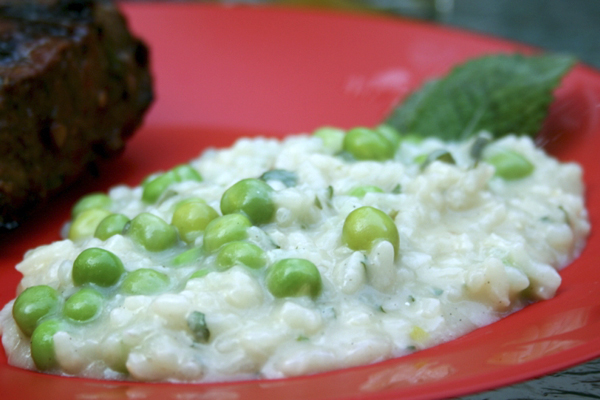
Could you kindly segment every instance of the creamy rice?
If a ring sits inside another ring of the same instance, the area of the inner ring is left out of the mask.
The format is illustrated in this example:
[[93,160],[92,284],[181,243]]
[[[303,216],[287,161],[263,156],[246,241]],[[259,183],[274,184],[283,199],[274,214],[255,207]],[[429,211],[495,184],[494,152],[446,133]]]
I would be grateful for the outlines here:
[[[558,271],[580,254],[590,228],[584,204],[581,167],[573,163],[560,163],[535,147],[530,137],[508,136],[487,146],[516,150],[534,165],[534,172],[526,178],[508,181],[495,176],[495,167],[485,162],[474,162],[469,153],[474,140],[452,144],[429,138],[419,143],[403,142],[392,161],[349,161],[332,153],[319,138],[299,134],[281,140],[260,138],[238,140],[230,149],[208,150],[190,163],[205,180],[174,183],[155,205],[142,202],[142,187],[119,186],[110,190],[111,210],[132,218],[145,210],[170,223],[175,205],[188,197],[200,197],[217,211],[224,191],[242,178],[256,178],[272,168],[295,172],[298,184],[289,188],[277,180],[269,181],[277,210],[271,223],[248,229],[248,240],[266,251],[267,267],[258,271],[239,265],[222,272],[215,270],[215,255],[207,255],[201,263],[212,271],[200,278],[188,279],[200,265],[172,267],[168,261],[191,246],[202,246],[202,237],[186,247],[183,243],[162,252],[147,252],[127,236],[118,234],[103,242],[95,237],[74,242],[67,239],[29,251],[17,268],[23,275],[19,291],[35,285],[48,285],[62,293],[63,300],[76,291],[71,274],[74,259],[86,248],[97,247],[109,250],[121,259],[127,272],[146,267],[166,274],[172,283],[166,291],[153,295],[125,295],[116,290],[107,295],[100,316],[88,323],[65,323],[65,328],[53,336],[57,367],[47,372],[98,378],[197,382],[254,378],[281,378],[365,364],[399,356],[449,340],[497,320],[533,301],[552,298],[562,281]],[[341,242],[342,227],[349,212],[363,206],[372,206],[393,217],[401,239],[397,258],[389,241],[379,241],[370,252],[351,250]],[[287,258],[304,258],[317,265],[324,286],[319,296],[276,298],[266,289],[265,273],[274,262]],[[10,364],[34,370],[29,339],[14,323],[11,300],[0,313],[3,344]],[[187,321],[194,310],[204,314],[211,338],[205,344],[196,341]],[[450,151],[457,165],[436,161],[422,169],[414,159],[441,148]],[[384,193],[367,193],[363,198],[347,195],[353,188],[363,185],[378,186]]]

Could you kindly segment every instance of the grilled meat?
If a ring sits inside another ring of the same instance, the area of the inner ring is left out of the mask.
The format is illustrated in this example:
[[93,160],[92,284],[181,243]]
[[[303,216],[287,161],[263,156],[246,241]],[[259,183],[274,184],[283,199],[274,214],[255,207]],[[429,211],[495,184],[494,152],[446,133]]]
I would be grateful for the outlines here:
[[73,0],[0,0],[0,227],[13,228],[35,208],[72,183],[100,159],[113,157],[123,150],[126,139],[131,136],[139,125],[153,98],[147,46],[129,32],[124,18],[110,1]]

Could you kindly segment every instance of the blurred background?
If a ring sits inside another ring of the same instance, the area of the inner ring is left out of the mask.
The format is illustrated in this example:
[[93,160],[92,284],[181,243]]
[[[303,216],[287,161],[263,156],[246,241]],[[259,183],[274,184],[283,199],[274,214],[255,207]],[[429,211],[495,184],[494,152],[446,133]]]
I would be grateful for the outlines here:
[[[310,8],[331,9],[339,9],[352,12],[381,13],[417,19],[421,19],[526,43],[547,50],[572,54],[583,62],[600,69],[600,0],[194,0],[196,1],[229,4],[263,4]],[[195,1],[193,0],[174,0],[178,1]]]

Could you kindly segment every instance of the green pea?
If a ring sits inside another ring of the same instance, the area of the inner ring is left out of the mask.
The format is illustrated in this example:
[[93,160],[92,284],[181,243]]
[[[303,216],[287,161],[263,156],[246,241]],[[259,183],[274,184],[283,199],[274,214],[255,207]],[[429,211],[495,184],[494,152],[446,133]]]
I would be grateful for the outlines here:
[[252,226],[250,220],[242,214],[228,214],[215,219],[208,224],[206,228],[203,243],[204,248],[207,252],[211,253],[216,251],[223,245],[230,242],[243,240],[247,238],[247,229]]
[[195,271],[189,278],[190,279],[192,279],[201,278],[207,275],[210,271],[210,270],[206,268]]
[[428,158],[428,154],[421,154],[415,157],[414,157],[413,161],[414,163],[422,166],[426,162]]
[[111,212],[103,209],[94,208],[94,209],[85,210],[79,213],[72,222],[69,229],[68,238],[73,241],[89,238],[93,236],[98,226],[102,220],[111,214]]
[[316,266],[311,262],[305,259],[293,258],[280,260],[271,266],[268,271],[266,277],[266,284],[268,289],[274,296],[279,298],[286,297],[293,297],[306,296],[317,297],[320,293],[322,289],[322,282],[320,273]]
[[103,219],[98,225],[94,233],[94,237],[104,241],[113,236],[122,233],[124,227],[131,221],[128,217],[122,214],[111,214]]
[[56,366],[56,358],[54,348],[54,343],[53,336],[61,330],[61,323],[57,320],[47,320],[40,324],[33,333],[31,339],[31,356],[37,368],[43,371],[51,369]]
[[228,243],[221,247],[216,259],[217,268],[222,271],[230,268],[236,265],[243,265],[253,269],[260,269],[266,265],[266,256],[264,251],[259,247],[251,243],[240,241],[237,241]]
[[170,185],[177,182],[190,181],[201,181],[202,178],[198,171],[189,165],[185,164],[182,164],[152,179],[146,179],[142,184],[143,191],[142,196],[142,200],[147,203],[155,203]]
[[73,264],[72,274],[72,278],[75,285],[79,286],[91,283],[103,287],[109,287],[114,285],[118,282],[125,271],[121,259],[114,254],[106,250],[98,248],[90,248],[81,252],[75,260]]
[[74,219],[82,212],[86,210],[98,208],[99,209],[107,209],[111,207],[112,202],[111,198],[107,195],[103,193],[93,193],[85,196],[78,200],[72,209],[72,218]]
[[12,312],[13,317],[17,325],[26,336],[31,336],[36,327],[41,319],[56,312],[59,306],[59,294],[54,288],[44,285],[30,287],[26,289],[18,296],[13,305]]
[[534,165],[522,155],[512,150],[501,151],[495,152],[485,158],[484,160],[495,167],[496,171],[496,175],[506,180],[516,180],[524,178],[532,174],[534,170]]
[[333,153],[337,153],[342,150],[345,133],[346,132],[342,129],[327,126],[316,129],[313,133],[314,136],[321,139],[325,148],[330,150]]
[[415,133],[405,133],[407,134],[402,134],[401,139],[401,143],[419,144],[419,143],[423,142],[424,138],[423,136]]
[[132,220],[124,232],[136,242],[144,247],[147,251],[155,252],[162,251],[175,245],[177,241],[177,233],[176,229],[157,216],[149,213],[144,212],[139,214]]
[[177,206],[174,212],[171,224],[177,229],[182,240],[188,243],[194,242],[204,231],[209,222],[218,217],[219,215],[214,209],[205,203],[198,201],[188,201]]
[[206,204],[206,201],[200,198],[196,197],[190,197],[192,198],[187,198],[180,201],[176,203],[175,208],[175,209],[178,207],[191,202],[202,203]]
[[202,177],[199,172],[188,164],[183,164],[173,168],[172,170],[177,177],[177,182],[190,181],[202,181]]
[[387,139],[392,145],[395,151],[398,148],[402,138],[400,133],[396,129],[389,125],[383,124],[375,128],[376,132]]
[[169,171],[149,180],[142,184],[143,191],[142,194],[142,200],[147,203],[151,204],[156,202],[166,189],[172,184],[178,181],[177,175],[173,171]]
[[364,197],[367,193],[384,193],[384,191],[380,188],[376,186],[371,186],[367,185],[365,186],[361,186],[353,188],[348,194],[348,195],[360,198]]
[[176,266],[181,266],[190,265],[199,262],[202,258],[204,254],[204,250],[200,247],[196,247],[188,250],[178,255],[171,261],[171,265]]
[[349,130],[345,135],[343,143],[343,150],[351,154],[356,160],[374,160],[381,161],[393,158],[395,151],[394,145],[384,136],[378,132],[369,128],[360,127]]
[[373,207],[366,206],[353,210],[347,217],[344,223],[342,231],[342,242],[353,250],[357,250],[370,251],[375,244],[382,240],[389,241],[393,246],[397,257],[399,250],[399,234],[396,226],[393,220],[385,213]]
[[129,273],[123,281],[121,288],[124,293],[131,295],[149,295],[159,293],[167,289],[169,285],[169,279],[167,275],[152,269],[145,268],[141,268]]
[[101,310],[103,303],[103,297],[101,293],[91,288],[83,288],[67,299],[63,308],[63,314],[69,318],[76,321],[83,322],[91,320],[98,315]]
[[272,198],[273,189],[266,183],[259,179],[250,178],[241,180],[229,188],[223,195],[221,199],[220,206],[223,215],[235,213],[241,213],[247,216],[253,224],[262,224],[270,222],[275,212],[275,205]]

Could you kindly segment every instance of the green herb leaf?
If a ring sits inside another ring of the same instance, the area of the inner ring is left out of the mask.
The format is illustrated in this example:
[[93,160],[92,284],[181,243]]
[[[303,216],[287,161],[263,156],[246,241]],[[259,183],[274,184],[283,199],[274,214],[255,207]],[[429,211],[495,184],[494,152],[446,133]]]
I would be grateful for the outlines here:
[[421,136],[434,136],[446,140],[463,140],[483,130],[490,131],[496,138],[511,133],[535,136],[539,131],[546,116],[548,108],[553,98],[553,91],[576,61],[573,57],[553,54],[526,56],[517,54],[486,56],[469,61],[455,68],[444,78],[428,82],[418,91],[410,95],[403,104],[396,108],[385,123],[394,127],[405,134],[409,133]]

